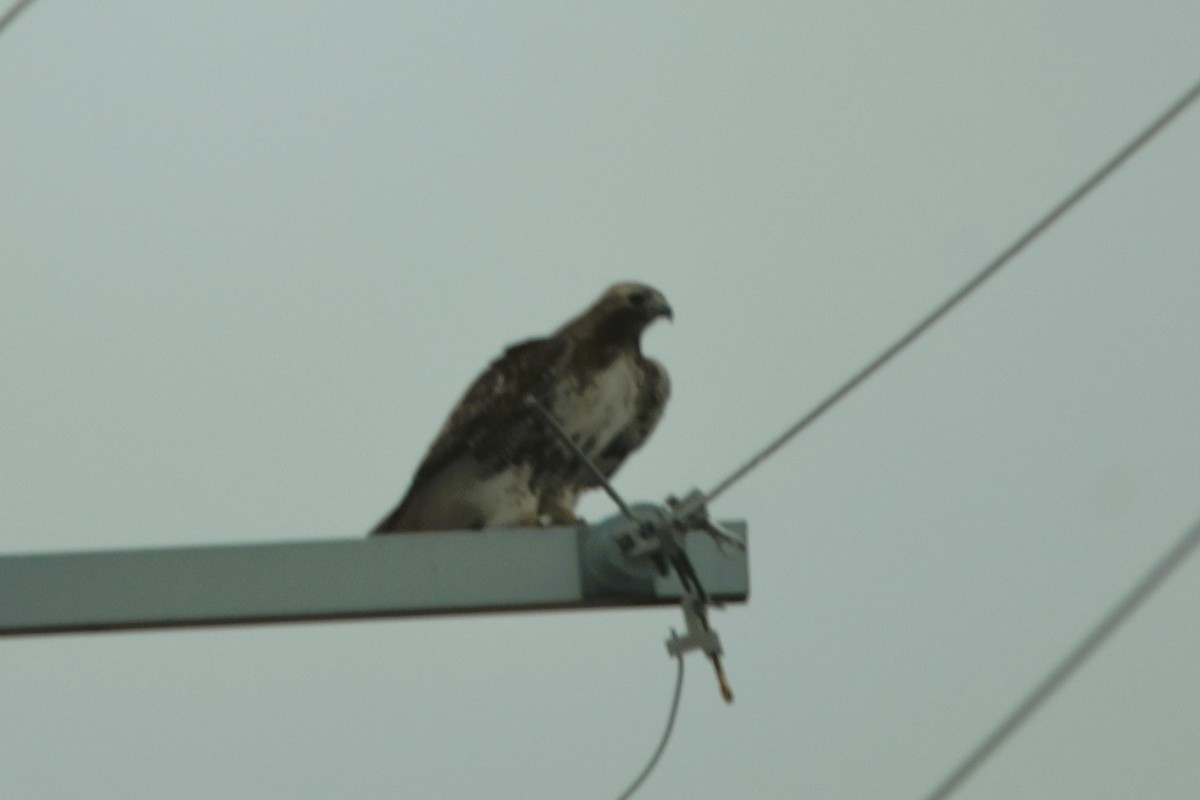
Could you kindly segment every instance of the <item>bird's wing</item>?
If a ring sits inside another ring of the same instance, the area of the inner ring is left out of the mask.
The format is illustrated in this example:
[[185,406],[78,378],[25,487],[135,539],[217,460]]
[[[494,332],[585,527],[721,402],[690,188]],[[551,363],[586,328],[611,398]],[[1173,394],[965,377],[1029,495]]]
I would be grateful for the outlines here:
[[481,465],[499,470],[512,463],[518,450],[541,423],[524,405],[525,396],[532,393],[540,402],[545,403],[569,350],[569,339],[557,335],[546,338],[530,340],[511,346],[474,381],[457,404],[435,438],[400,504],[374,529],[373,533],[387,533],[402,529],[408,502],[430,485],[443,469],[465,456],[471,456]]
[[483,463],[500,465],[508,462],[524,431],[537,422],[523,404],[525,395],[532,394],[543,402],[557,377],[568,348],[566,337],[553,336],[519,343],[510,347],[481,374],[467,390],[446,421],[414,477],[413,487],[435,474],[451,460],[467,452],[474,454]]

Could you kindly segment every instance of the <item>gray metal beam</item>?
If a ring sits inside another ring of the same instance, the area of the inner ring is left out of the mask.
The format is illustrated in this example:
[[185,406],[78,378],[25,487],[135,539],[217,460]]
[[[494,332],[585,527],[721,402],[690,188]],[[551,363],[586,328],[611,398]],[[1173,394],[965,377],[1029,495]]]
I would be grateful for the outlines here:
[[[648,565],[622,561],[606,523],[596,527],[427,533],[352,539],[240,545],[0,556],[0,636],[54,633],[485,612],[661,605],[677,602],[681,589],[674,575],[662,577]],[[707,536],[689,535],[685,546],[709,595],[718,601],[743,602],[748,596],[748,572],[745,552],[722,553]],[[743,522],[724,525],[744,533]]]

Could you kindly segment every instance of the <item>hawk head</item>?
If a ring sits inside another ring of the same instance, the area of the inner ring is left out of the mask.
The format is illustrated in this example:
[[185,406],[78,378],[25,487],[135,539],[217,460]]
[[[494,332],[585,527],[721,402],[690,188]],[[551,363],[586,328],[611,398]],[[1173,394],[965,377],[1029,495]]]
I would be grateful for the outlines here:
[[661,292],[649,286],[636,283],[620,283],[611,287],[588,309],[579,317],[567,326],[578,334],[616,344],[636,343],[641,334],[652,322],[660,317],[673,318],[672,309]]
[[605,347],[638,347],[641,333],[655,320],[660,317],[673,318],[672,309],[660,291],[646,285],[635,283],[620,283],[609,288],[584,312],[563,326],[558,332],[580,342],[586,342]]

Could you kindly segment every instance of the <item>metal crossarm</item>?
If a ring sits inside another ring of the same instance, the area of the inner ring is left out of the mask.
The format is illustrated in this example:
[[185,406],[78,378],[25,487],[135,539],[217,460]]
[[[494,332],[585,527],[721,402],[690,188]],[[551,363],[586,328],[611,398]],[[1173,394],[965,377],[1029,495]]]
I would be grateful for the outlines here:
[[[678,604],[683,592],[675,575],[662,576],[650,565],[630,564],[612,538],[618,518],[592,527],[441,532],[339,540],[2,556],[0,560],[0,636],[31,634],[469,613]],[[708,537],[689,537],[686,551],[709,592],[717,601],[743,602],[749,593],[746,555],[722,553]],[[727,521],[724,525],[744,532],[744,523]]]

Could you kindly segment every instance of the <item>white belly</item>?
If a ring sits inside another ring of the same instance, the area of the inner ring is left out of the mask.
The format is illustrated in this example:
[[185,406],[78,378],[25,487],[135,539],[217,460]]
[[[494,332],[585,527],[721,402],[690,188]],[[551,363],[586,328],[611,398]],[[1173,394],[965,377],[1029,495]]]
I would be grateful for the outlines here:
[[554,415],[570,436],[589,457],[595,457],[605,449],[611,441],[634,422],[637,409],[638,373],[630,358],[619,358],[605,370],[596,375],[590,383],[580,386],[572,384],[556,398],[553,408]]
[[509,466],[484,478],[479,477],[486,472],[472,456],[465,456],[450,464],[406,500],[405,512],[400,522],[403,529],[414,530],[465,529],[505,527],[527,527],[538,524],[538,498],[530,489],[530,469],[528,465]]

